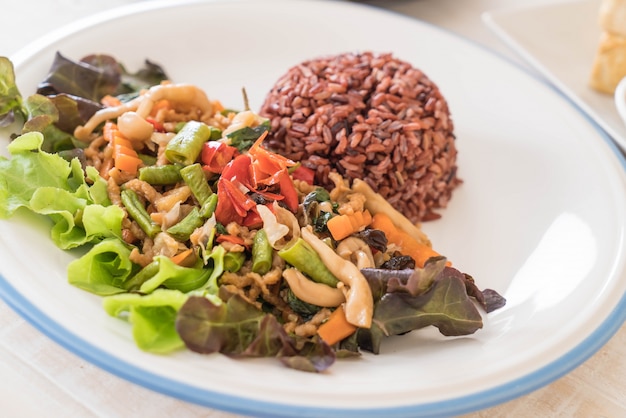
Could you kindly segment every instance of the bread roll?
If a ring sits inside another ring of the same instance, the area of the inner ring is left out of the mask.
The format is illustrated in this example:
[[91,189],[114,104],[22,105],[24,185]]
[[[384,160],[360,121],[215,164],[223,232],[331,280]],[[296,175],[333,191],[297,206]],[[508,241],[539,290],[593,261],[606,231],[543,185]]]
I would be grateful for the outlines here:
[[603,0],[600,6],[599,13],[599,24],[603,31],[626,38],[626,0]]
[[626,37],[615,35],[608,32],[604,32],[601,37],[596,55],[593,63],[590,81],[590,85],[597,90],[609,94],[613,94],[616,87],[620,80],[626,76]]
[[598,17],[600,26],[602,31],[595,57],[593,63],[589,82],[591,87],[601,92],[609,94],[613,94],[617,85],[622,78],[626,77],[626,0],[603,0],[600,5]]

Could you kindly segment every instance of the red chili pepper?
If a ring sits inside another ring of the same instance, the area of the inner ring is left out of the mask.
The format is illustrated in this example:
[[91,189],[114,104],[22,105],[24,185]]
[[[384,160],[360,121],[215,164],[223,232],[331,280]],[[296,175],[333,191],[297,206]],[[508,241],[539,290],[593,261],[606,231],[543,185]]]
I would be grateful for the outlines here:
[[234,222],[241,223],[243,217],[238,214],[233,203],[230,198],[224,186],[220,184],[223,180],[219,180],[217,190],[218,202],[214,213],[217,221],[224,225],[228,225],[229,223]]
[[226,226],[229,222],[236,222],[240,224],[247,215],[250,210],[256,207],[256,203],[246,194],[236,186],[237,180],[231,181],[221,177],[218,182],[217,189],[218,202],[215,212],[216,220]]
[[146,121],[153,125],[155,131],[160,132],[165,132],[165,128],[164,128],[163,124],[154,119],[150,117],[146,117]]
[[297,212],[299,201],[298,194],[296,190],[292,180],[287,171],[285,170],[279,179],[280,192],[284,197],[284,202],[289,209],[293,212]]
[[234,182],[222,179],[218,182],[218,188],[221,183],[232,203],[238,215],[245,217],[248,211],[255,207],[256,207],[256,203],[250,197],[237,187],[238,186]]
[[[269,151],[261,146],[264,140],[267,135],[267,131],[263,133],[251,147],[248,152],[252,158],[253,164],[255,167],[256,173],[266,175],[263,177],[273,176],[278,172],[290,167],[295,166],[297,163],[281,155]],[[259,180],[264,176],[256,176]]]
[[310,185],[313,185],[315,177],[315,171],[307,167],[301,165],[294,170],[291,174],[293,179],[295,179],[303,181]]
[[255,188],[255,184],[251,180],[251,169],[252,159],[247,155],[242,154],[237,156],[225,166],[222,172],[221,177],[231,181],[236,180],[249,189]]
[[208,141],[203,145],[201,156],[201,160],[204,165],[204,169],[217,174],[221,173],[226,166],[233,158],[238,151],[236,148],[218,141]]
[[258,213],[256,209],[256,208],[248,212],[247,216],[243,219],[242,224],[244,226],[249,227],[247,228],[257,229],[261,227],[262,227],[263,223],[262,219]]

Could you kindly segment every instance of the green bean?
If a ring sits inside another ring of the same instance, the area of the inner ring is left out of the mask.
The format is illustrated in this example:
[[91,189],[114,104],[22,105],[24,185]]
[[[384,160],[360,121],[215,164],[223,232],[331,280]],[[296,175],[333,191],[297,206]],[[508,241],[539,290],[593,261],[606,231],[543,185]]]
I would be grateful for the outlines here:
[[310,277],[313,281],[335,287],[339,281],[328,269],[314,249],[306,242],[302,238],[298,238],[295,243],[278,251],[278,255],[291,265]]
[[148,155],[140,153],[138,155],[144,166],[151,166],[156,164],[157,160],[157,158],[151,155]]
[[222,136],[222,130],[213,126],[209,126],[211,132],[209,140],[214,141],[220,139]]
[[200,212],[200,214],[202,217],[207,219],[211,217],[215,210],[217,205],[217,196],[218,195],[214,194],[207,199],[201,207]]
[[264,229],[259,229],[255,235],[252,247],[252,271],[262,275],[267,273],[271,269],[272,263],[273,249],[268,240],[267,235]]
[[154,260],[143,268],[129,280],[124,283],[124,288],[130,292],[134,291],[138,291],[142,284],[157,274],[159,270],[160,266],[158,261]]
[[195,206],[188,215],[176,224],[168,228],[166,232],[179,241],[183,242],[188,240],[190,236],[194,231],[194,230],[202,225],[204,221],[200,215],[199,211]]
[[246,258],[245,253],[241,252],[234,252],[228,251],[224,256],[223,263],[224,261],[224,270],[231,272],[236,272],[240,270],[244,263]]
[[173,164],[167,164],[169,165],[154,166],[148,166],[140,168],[138,178],[152,185],[169,185],[177,183],[181,180],[181,167]]
[[121,193],[121,200],[128,213],[129,216],[136,221],[140,228],[152,239],[157,233],[161,231],[160,226],[153,222],[138,196],[132,189],[124,189]]
[[165,150],[165,156],[170,162],[185,165],[189,165],[194,163],[200,154],[204,143],[208,141],[212,132],[208,125],[198,121],[189,121],[183,127],[168,143]]
[[196,163],[185,167],[180,170],[180,174],[183,180],[190,189],[192,193],[201,205],[205,203],[213,193],[208,183],[200,164]]

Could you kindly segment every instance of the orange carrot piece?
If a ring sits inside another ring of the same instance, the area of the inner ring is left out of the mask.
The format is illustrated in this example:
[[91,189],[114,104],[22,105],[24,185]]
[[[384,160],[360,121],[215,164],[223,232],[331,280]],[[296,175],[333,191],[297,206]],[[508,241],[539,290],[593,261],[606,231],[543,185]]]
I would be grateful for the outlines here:
[[132,150],[133,148],[131,141],[123,137],[119,134],[118,134],[113,137],[113,141],[111,143],[112,145],[117,146],[122,146]]
[[178,265],[182,265],[185,260],[193,254],[193,249],[189,248],[189,249],[183,251],[171,257],[170,256],[171,261]]
[[163,225],[165,218],[165,214],[162,212],[153,212],[151,213],[150,214],[150,218],[156,223],[160,225]]
[[364,210],[363,213],[364,218],[363,223],[365,226],[369,226],[371,224],[372,220],[372,216],[368,210]]
[[221,234],[216,237],[216,241],[219,243],[224,242],[229,242],[235,244],[239,244],[243,246],[245,246],[245,241],[241,237],[233,235]]
[[136,174],[142,162],[137,153],[133,148],[132,142],[126,138],[120,133],[116,124],[110,121],[105,123],[103,130],[103,136],[106,141],[108,141],[113,150],[112,155],[115,168],[127,172],[132,175]]
[[105,95],[100,101],[102,105],[106,106],[107,107],[115,107],[121,105],[122,103],[118,98],[110,95]]
[[[372,221],[370,225],[373,229],[377,229],[383,231],[389,242],[398,246],[402,254],[412,257],[415,261],[417,267],[423,268],[427,260],[432,257],[440,256],[440,254],[428,245],[421,243],[407,233],[397,228],[386,214],[378,213],[373,216]],[[447,266],[452,264],[448,261]]]
[[331,346],[351,335],[356,331],[358,327],[348,322],[342,305],[341,305],[332,312],[327,321],[320,325],[317,332],[321,339]]
[[141,165],[142,161],[138,158],[131,155],[118,153],[114,158],[114,163],[115,167],[132,175],[136,174],[140,165]]
[[347,237],[353,233],[353,226],[350,219],[347,215],[338,215],[333,217],[328,220],[327,225],[329,231],[335,240],[339,240],[343,239]]
[[112,144],[117,133],[118,133],[117,126],[114,122],[107,121],[104,126],[103,129],[103,133],[104,139],[108,142]]
[[345,214],[332,217],[327,223],[329,231],[335,240],[341,240],[369,225],[371,221],[371,214],[366,210],[362,211],[357,211],[352,214]]
[[172,107],[171,106],[170,102],[166,99],[161,99],[154,104],[149,115],[153,117],[157,115],[159,111],[166,109],[170,109]]

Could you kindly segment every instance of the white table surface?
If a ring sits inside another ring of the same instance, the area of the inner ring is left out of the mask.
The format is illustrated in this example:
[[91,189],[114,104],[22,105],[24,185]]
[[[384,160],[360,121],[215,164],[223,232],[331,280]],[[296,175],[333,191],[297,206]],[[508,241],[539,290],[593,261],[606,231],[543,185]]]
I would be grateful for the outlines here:
[[[202,417],[225,418],[235,415],[186,403],[148,390],[123,380],[96,367],[67,351],[30,325],[0,300],[0,417],[132,417],[136,416],[159,417]],[[626,416],[626,403],[623,390],[616,395],[610,392],[623,383],[626,368],[625,327],[594,357],[564,378],[534,393],[490,410],[478,412],[470,416],[538,416],[539,411],[552,416]],[[10,56],[24,46],[54,29],[80,18],[108,9],[140,1],[136,0],[13,0],[3,4],[0,16],[0,55]],[[400,12],[441,26],[477,42],[522,65],[527,66],[486,28],[481,19],[481,14],[486,11],[516,7],[522,2],[510,0],[370,0],[361,2]],[[605,367],[597,377],[594,368],[609,356],[612,360],[612,367]],[[555,0],[526,0],[523,4],[530,5],[549,3]]]

